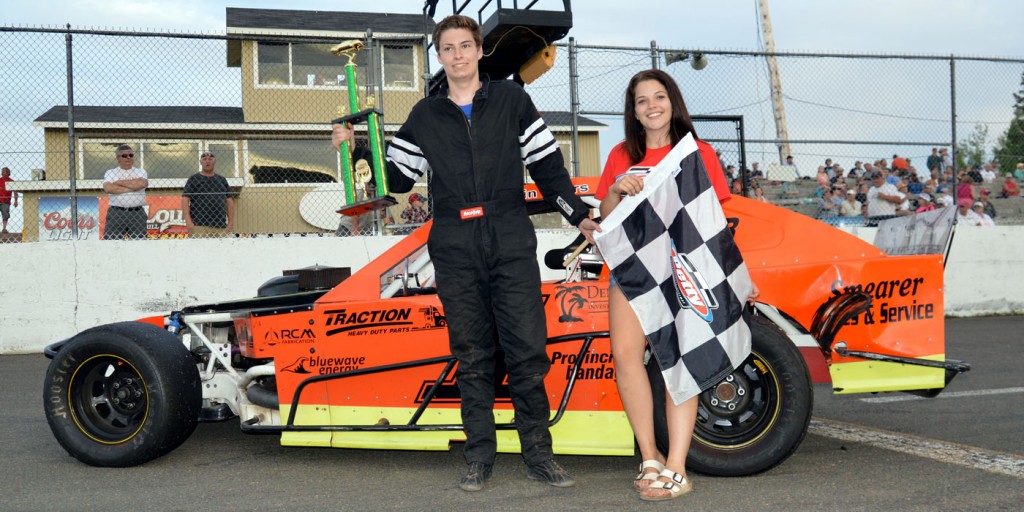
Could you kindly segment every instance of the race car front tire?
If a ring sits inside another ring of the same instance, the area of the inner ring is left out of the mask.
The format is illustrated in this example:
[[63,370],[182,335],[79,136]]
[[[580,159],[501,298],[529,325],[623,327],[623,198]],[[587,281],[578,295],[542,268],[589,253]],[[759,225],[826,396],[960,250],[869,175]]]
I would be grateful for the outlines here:
[[[717,476],[744,476],[763,472],[783,462],[798,448],[807,431],[813,406],[813,388],[807,367],[797,348],[779,328],[761,316],[751,316],[752,352],[728,379],[699,395],[697,420],[687,459],[687,468],[700,473]],[[669,444],[665,410],[665,382],[653,358],[647,368],[654,396],[655,435],[658,450],[667,454]]]
[[125,322],[96,327],[79,333],[57,352],[46,373],[43,397],[47,421],[56,439],[67,452],[80,461],[93,466],[122,467],[139,465],[166,454],[181,445],[196,428],[202,404],[202,394],[198,369],[192,355],[173,334],[153,325],[135,322]]

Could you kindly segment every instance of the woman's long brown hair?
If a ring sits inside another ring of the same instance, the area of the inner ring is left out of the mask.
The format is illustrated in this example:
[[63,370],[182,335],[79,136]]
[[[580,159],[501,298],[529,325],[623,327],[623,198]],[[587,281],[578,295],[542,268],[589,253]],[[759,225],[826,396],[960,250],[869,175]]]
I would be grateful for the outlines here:
[[677,143],[688,133],[692,133],[695,138],[698,137],[679,88],[669,74],[657,69],[648,69],[640,72],[633,76],[626,90],[624,114],[625,146],[631,165],[640,162],[646,154],[646,138],[643,126],[637,118],[635,109],[636,89],[640,82],[651,80],[657,81],[664,86],[668,95],[672,109],[672,114],[670,122],[670,130],[671,146]]

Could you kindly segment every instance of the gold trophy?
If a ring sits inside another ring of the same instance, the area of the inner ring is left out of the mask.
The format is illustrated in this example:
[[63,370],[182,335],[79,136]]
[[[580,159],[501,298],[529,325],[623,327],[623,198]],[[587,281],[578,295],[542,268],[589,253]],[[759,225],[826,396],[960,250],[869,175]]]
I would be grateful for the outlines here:
[[[363,160],[356,162],[354,170],[348,141],[343,141],[339,148],[341,158],[346,204],[336,212],[343,215],[355,216],[397,204],[396,199],[390,196],[384,171],[383,140],[380,118],[383,114],[380,109],[374,108],[374,100],[372,96],[366,98],[366,109],[359,111],[358,88],[356,73],[355,55],[364,48],[363,42],[358,40],[347,40],[331,48],[332,54],[348,58],[345,67],[346,88],[348,95],[348,104],[350,115],[334,119],[332,123],[344,123],[355,124],[366,121],[372,157],[370,165]],[[357,202],[355,193],[357,185],[364,191],[364,200]],[[371,197],[369,185],[372,180],[376,181],[375,195]]]

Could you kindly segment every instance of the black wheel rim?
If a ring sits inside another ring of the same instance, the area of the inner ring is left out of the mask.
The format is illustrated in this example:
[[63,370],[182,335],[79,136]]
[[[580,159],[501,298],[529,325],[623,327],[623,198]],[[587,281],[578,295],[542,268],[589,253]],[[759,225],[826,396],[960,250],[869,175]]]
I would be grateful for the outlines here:
[[700,395],[694,435],[698,442],[721,449],[738,449],[755,442],[767,433],[778,418],[780,402],[780,386],[777,375],[772,366],[759,353],[753,352],[739,368],[719,384],[707,390]]
[[136,435],[145,423],[148,413],[148,394],[145,382],[138,370],[125,359],[112,355],[99,355],[84,361],[74,372],[69,385],[69,403],[76,424],[83,433],[95,441],[106,444],[116,444],[126,442]]

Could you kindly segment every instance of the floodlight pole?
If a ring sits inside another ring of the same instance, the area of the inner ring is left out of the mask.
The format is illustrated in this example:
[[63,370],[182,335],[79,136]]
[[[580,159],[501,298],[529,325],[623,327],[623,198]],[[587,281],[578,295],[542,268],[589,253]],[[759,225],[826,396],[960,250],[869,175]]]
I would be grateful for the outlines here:
[[770,82],[770,88],[778,142],[779,156],[779,163],[784,164],[786,155],[791,155],[781,84],[777,60],[775,56],[775,49],[768,5],[768,0],[758,0],[759,11],[763,38],[765,42],[766,56]]

